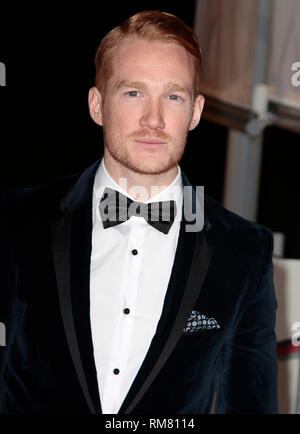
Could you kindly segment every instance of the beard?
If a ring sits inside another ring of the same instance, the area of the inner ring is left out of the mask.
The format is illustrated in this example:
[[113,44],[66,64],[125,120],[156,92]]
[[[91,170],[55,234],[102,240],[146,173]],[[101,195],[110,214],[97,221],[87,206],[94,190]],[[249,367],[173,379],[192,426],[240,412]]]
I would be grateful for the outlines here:
[[[177,166],[179,162],[182,158],[185,150],[188,131],[179,139],[174,140],[168,135],[158,130],[154,133],[150,133],[144,130],[141,130],[133,133],[126,137],[126,143],[119,137],[117,137],[109,131],[103,125],[104,143],[105,149],[113,159],[128,169],[136,173],[144,175],[157,175],[162,174]],[[140,139],[144,137],[166,141],[166,149],[151,149],[136,151],[133,141],[135,139]]]

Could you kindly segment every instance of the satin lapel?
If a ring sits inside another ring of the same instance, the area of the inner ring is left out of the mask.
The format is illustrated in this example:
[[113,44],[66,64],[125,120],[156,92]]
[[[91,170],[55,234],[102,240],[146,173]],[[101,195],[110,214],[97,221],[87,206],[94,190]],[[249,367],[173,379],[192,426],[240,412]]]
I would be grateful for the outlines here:
[[73,211],[71,238],[71,273],[72,303],[74,315],[74,321],[77,334],[78,343],[88,388],[97,413],[101,412],[100,398],[98,390],[97,375],[94,359],[94,354],[90,321],[90,262],[92,243],[92,196],[87,204]]
[[89,288],[92,218],[92,189],[95,172],[99,164],[99,159],[95,164],[85,171],[71,191],[61,201],[61,212],[58,218],[52,223],[53,255],[58,289],[59,303],[65,332],[72,360],[84,395],[91,413],[100,413],[101,409],[96,372],[93,355],[93,348],[90,324],[89,299]]
[[172,352],[175,346],[182,334],[182,330],[198,296],[206,276],[213,252],[213,246],[206,236],[206,231],[210,229],[210,224],[207,219],[204,229],[200,232],[185,232],[185,226],[186,222],[183,217],[181,224],[176,254],[160,320],[148,351],[141,367],[118,413],[123,413],[128,414],[132,412],[149,388]]
[[84,395],[91,413],[95,413],[94,405],[91,399],[86,380],[79,349],[75,326],[72,306],[70,272],[70,244],[71,222],[71,215],[63,215],[53,223],[52,228],[54,265],[56,273],[59,299],[60,309],[66,336],[74,366]]

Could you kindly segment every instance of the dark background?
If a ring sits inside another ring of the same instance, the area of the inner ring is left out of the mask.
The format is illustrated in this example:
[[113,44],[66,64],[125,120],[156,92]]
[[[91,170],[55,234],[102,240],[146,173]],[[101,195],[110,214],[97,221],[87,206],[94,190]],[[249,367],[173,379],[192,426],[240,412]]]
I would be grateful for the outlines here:
[[[171,1],[142,1],[116,4],[110,7],[104,2],[85,3],[66,9],[44,1],[43,5],[32,8],[26,4],[22,9],[17,5],[8,11],[3,8],[0,19],[0,61],[5,63],[7,74],[6,87],[0,87],[0,188],[6,188],[30,186],[46,182],[56,177],[82,171],[102,155],[103,150],[102,131],[90,118],[88,110],[88,89],[94,85],[94,55],[103,36],[123,19],[143,9],[158,9],[173,13],[193,27],[195,2],[191,0],[177,4]],[[298,135],[269,126],[265,132],[261,184],[259,202],[258,222],[286,235],[285,257],[300,258],[299,240],[300,236],[299,224],[300,218],[298,203],[300,148]],[[190,133],[188,143],[181,167],[194,185],[204,185],[207,194],[222,202],[224,171],[226,152],[227,129],[202,119],[198,128]]]

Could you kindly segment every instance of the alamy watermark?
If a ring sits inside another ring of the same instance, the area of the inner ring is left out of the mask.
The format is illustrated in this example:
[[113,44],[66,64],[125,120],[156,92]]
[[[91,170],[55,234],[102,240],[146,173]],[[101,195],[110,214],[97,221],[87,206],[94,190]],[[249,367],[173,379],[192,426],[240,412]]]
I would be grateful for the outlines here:
[[[183,207],[178,209],[174,219],[182,221],[182,216],[186,222],[185,227],[185,232],[198,232],[202,230],[204,226],[204,186],[197,186],[196,188],[189,186],[174,186],[168,197],[169,201],[162,200],[160,204],[161,210],[158,209],[158,202],[155,202],[155,196],[160,192],[163,187],[151,186],[150,193],[144,186],[138,185],[127,188],[127,178],[119,178],[119,185],[122,191],[127,192],[129,196],[137,198],[139,201],[135,200],[128,205],[127,200],[128,197],[121,193],[119,198],[114,189],[107,192],[105,198],[103,195],[103,186],[98,188],[96,193],[96,197],[101,198],[101,207],[103,211],[101,217],[98,206],[96,211],[98,219],[103,221],[107,220],[124,222],[133,215],[136,215],[151,219],[151,221],[168,220],[174,211],[174,205],[175,199],[182,198],[183,202]],[[147,202],[152,198],[153,196],[154,202]]]
[[6,328],[4,323],[0,322],[0,346],[6,346]]
[[6,86],[6,67],[4,63],[2,62],[0,62],[0,86]]
[[300,346],[300,322],[294,322],[291,327],[292,332],[296,332],[292,334],[292,338],[291,339],[292,345],[296,347]]
[[300,62],[294,62],[291,67],[291,70],[296,72],[292,75],[291,79],[291,82],[294,87],[296,87],[300,86]]

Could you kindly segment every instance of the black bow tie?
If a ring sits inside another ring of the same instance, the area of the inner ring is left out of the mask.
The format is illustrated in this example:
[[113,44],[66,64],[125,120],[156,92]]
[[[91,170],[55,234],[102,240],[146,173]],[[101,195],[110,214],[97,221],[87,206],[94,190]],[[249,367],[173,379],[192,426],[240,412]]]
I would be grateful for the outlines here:
[[134,201],[119,192],[109,188],[105,188],[99,205],[99,209],[101,216],[104,229],[120,224],[128,220],[132,216],[143,217],[147,222],[151,226],[167,235],[176,216],[176,204],[174,200],[169,201],[145,203]]

